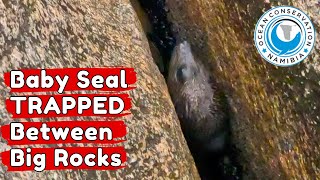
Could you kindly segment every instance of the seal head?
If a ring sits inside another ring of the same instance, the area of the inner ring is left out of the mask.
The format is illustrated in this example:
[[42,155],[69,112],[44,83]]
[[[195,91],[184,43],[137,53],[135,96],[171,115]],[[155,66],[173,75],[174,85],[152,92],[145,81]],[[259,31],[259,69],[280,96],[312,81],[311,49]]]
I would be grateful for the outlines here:
[[210,75],[201,63],[200,61],[197,61],[193,54],[190,46],[188,42],[184,41],[175,47],[170,64],[168,79],[168,85],[171,97],[175,106],[176,111],[180,120],[180,123],[185,136],[188,142],[189,146],[193,146],[202,147],[207,150],[217,151],[223,149],[225,136],[223,131],[224,123],[224,114],[217,96],[216,89],[216,85],[211,80]]

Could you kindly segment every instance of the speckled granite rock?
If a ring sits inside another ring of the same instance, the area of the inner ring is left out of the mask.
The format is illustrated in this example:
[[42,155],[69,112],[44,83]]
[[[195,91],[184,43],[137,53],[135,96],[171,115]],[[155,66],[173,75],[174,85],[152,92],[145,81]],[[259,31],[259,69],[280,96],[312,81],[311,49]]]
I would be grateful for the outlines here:
[[[227,0],[167,0],[167,4],[174,27],[174,31],[178,34],[180,39],[186,39],[191,42],[196,54],[201,57],[202,61],[212,67],[212,72],[224,89],[229,98],[233,113],[232,123],[235,143],[240,150],[240,159],[244,167],[245,179],[315,179],[320,176],[320,147],[319,142],[320,132],[319,128],[320,122],[320,100],[319,41],[319,31],[317,31],[317,44],[309,58],[298,65],[288,68],[278,68],[264,61],[257,52],[253,42],[253,32],[255,24],[268,6],[263,0],[246,1],[240,0],[231,1]],[[306,11],[312,17],[317,30],[319,30],[319,8],[314,0],[308,1],[294,1],[294,5]],[[281,1],[285,5],[285,0]]]
[[[8,89],[4,86],[3,73],[13,69],[28,68],[82,67],[119,66],[125,66],[134,67],[138,75],[137,88],[130,92],[132,99],[132,116],[125,118],[128,129],[127,141],[124,145],[128,153],[128,159],[127,168],[116,171],[48,171],[41,173],[26,172],[22,173],[7,173],[2,165],[0,169],[0,179],[141,179],[199,179],[191,156],[185,142],[171,101],[164,80],[153,61],[148,46],[146,38],[142,31],[141,26],[131,5],[129,0],[12,0],[1,0],[0,5],[0,90],[1,95],[0,106],[0,119],[1,125],[12,121],[6,111],[4,103],[5,98],[9,96]],[[3,139],[0,145],[1,152],[8,149]]]

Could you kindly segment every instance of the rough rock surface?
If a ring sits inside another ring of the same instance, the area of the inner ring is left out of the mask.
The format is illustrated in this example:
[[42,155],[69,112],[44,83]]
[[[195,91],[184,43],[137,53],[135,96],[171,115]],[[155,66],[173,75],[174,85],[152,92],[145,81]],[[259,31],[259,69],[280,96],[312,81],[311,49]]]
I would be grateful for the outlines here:
[[[42,173],[27,172],[15,173],[6,173],[4,165],[0,166],[0,179],[142,179],[197,179],[198,175],[182,134],[176,114],[168,93],[164,80],[152,59],[146,38],[129,0],[4,0],[0,0],[0,91],[1,95],[0,106],[0,121],[1,125],[9,123],[12,119],[5,109],[5,98],[9,97],[9,89],[4,86],[3,73],[13,69],[30,68],[87,67],[122,66],[134,67],[138,76],[137,88],[130,92],[133,106],[131,111],[132,116],[124,118],[128,128],[127,142],[123,143],[128,153],[128,162],[126,168],[118,171],[46,171]],[[0,150],[3,151],[9,148],[2,139],[0,145]],[[25,119],[21,121],[45,121],[42,119]],[[51,121],[60,119],[50,117]]]
[[[195,52],[212,70],[213,75],[224,89],[229,98],[233,113],[232,125],[235,145],[240,151],[240,162],[243,164],[245,179],[315,179],[320,176],[320,147],[319,142],[320,132],[319,128],[320,120],[320,101],[319,38],[319,3],[314,0],[306,1],[294,1],[293,4],[307,12],[312,18],[317,30],[317,44],[309,58],[298,65],[288,68],[279,68],[264,61],[257,52],[253,40],[253,31],[259,18],[268,7],[275,5],[273,1],[269,4],[262,0],[247,1],[239,0],[232,1],[226,0],[166,0],[174,30],[180,39],[187,39],[192,45]],[[285,1],[276,1],[280,4],[290,3]]]

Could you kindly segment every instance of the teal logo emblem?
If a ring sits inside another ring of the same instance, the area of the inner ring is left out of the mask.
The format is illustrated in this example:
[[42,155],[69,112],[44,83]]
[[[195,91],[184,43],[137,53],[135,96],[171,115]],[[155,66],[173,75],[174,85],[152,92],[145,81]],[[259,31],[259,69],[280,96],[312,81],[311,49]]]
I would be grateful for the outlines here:
[[315,41],[315,30],[313,25],[309,17],[305,13],[298,9],[293,7],[287,6],[279,6],[268,11],[260,18],[256,26],[254,37],[256,48],[257,46],[258,51],[265,60],[275,65],[280,66],[291,66],[301,62],[308,56],[313,48]]

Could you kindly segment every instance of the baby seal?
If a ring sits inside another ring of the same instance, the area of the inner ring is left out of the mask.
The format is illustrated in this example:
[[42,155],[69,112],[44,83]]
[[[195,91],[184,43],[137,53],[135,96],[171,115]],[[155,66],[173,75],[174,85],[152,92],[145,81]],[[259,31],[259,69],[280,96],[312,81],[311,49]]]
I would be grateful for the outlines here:
[[228,124],[224,104],[221,100],[221,94],[217,87],[216,83],[212,79],[209,73],[201,63],[195,57],[188,42],[184,41],[174,48],[170,64],[168,77],[167,81],[170,94],[174,104],[183,132],[196,163],[202,179],[209,179],[218,177],[212,177],[218,166],[219,161],[217,157],[221,157],[225,149],[228,136]]

